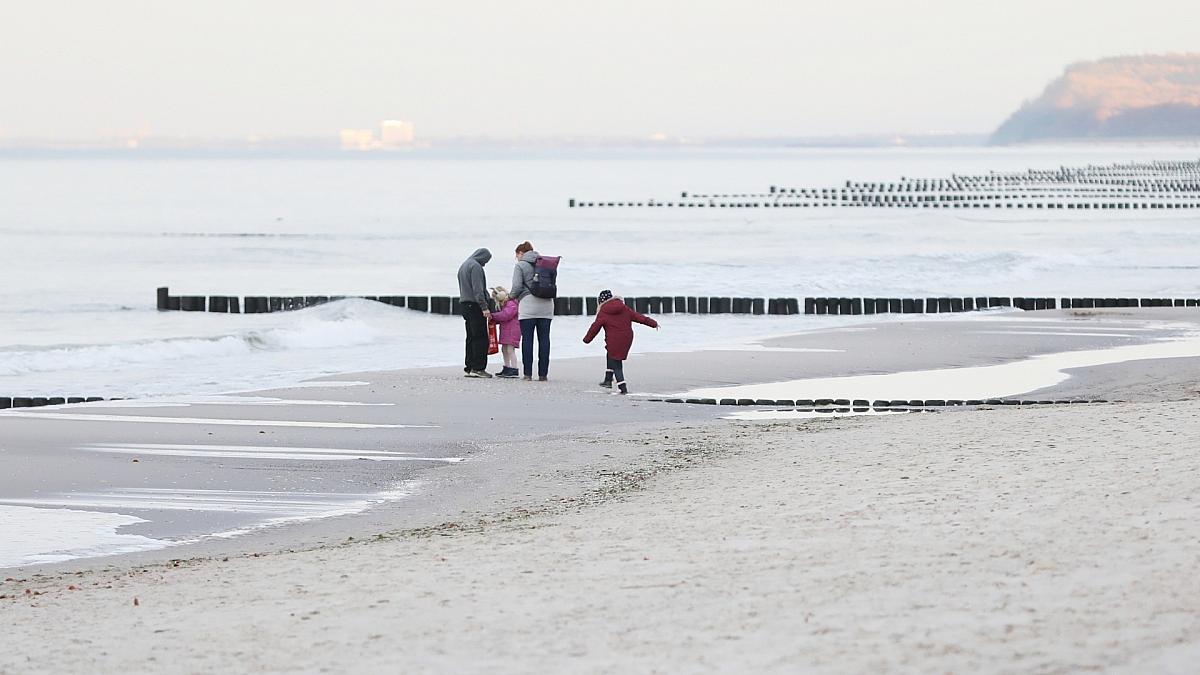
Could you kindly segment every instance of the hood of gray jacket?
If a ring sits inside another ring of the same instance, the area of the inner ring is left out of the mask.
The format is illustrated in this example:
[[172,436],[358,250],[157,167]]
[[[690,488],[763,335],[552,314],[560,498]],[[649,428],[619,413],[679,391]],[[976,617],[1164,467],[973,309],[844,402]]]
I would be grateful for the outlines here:
[[491,258],[490,250],[484,248],[480,248],[461,264],[457,276],[461,301],[478,303],[482,307],[486,309],[488,305],[488,294],[486,286],[486,275],[483,267]]
[[528,251],[522,255],[520,260],[531,264],[535,263],[540,254],[535,251]]

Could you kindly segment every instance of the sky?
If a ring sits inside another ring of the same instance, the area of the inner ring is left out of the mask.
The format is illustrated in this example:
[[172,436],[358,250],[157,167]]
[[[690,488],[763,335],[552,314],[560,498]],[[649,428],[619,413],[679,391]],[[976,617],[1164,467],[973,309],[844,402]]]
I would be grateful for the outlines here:
[[1060,0],[787,1],[541,0],[342,1],[272,0],[0,0],[0,138],[89,139],[132,133],[193,138],[327,137],[346,127],[372,127],[385,118],[413,121],[419,136],[620,136],[745,137],[948,132],[987,133],[1074,61],[1129,54],[1199,51],[1200,2],[1193,0],[1092,1]]

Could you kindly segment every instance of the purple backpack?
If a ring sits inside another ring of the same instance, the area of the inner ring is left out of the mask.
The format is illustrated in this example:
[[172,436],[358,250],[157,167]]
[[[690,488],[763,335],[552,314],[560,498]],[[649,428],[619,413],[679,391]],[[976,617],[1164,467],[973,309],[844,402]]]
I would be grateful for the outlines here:
[[535,297],[551,299],[557,297],[557,270],[561,257],[538,256],[533,266],[533,276],[529,288],[530,293]]

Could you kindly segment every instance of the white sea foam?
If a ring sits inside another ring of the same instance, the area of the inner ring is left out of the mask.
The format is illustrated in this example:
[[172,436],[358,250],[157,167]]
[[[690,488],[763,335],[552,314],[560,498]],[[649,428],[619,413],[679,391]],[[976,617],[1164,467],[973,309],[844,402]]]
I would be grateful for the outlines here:
[[141,416],[32,411],[28,409],[10,409],[0,411],[0,416],[93,422],[107,422],[190,425],[288,427],[319,428],[369,429],[384,428],[430,428],[426,425],[382,424],[345,422],[243,419]]
[[202,511],[259,514],[278,516],[313,517],[357,512],[379,496],[372,494],[218,490],[187,490],[164,488],[127,489],[97,492],[77,492],[47,497],[2,499],[0,503],[9,505],[99,508],[120,511],[158,511],[163,510]]
[[284,446],[259,446],[196,444],[132,444],[98,443],[79,446],[84,451],[117,454],[170,456],[213,458],[269,459],[275,460],[282,459],[313,461],[338,461],[359,460],[382,461],[408,461],[454,463],[464,461],[459,457],[432,457],[414,456],[410,453],[390,451],[375,451],[347,448],[302,447]]
[[[336,493],[212,490],[190,490],[167,488],[139,488],[69,493],[33,498],[0,499],[0,529],[6,534],[0,541],[0,568],[59,562],[73,559],[154,550],[213,539],[229,539],[267,528],[304,521],[356,514],[381,503],[406,498],[423,483],[419,480],[408,480],[393,489],[375,493]],[[208,512],[249,516],[251,524],[194,537],[163,539],[120,533],[118,528],[151,521],[119,511],[134,511],[148,515],[158,511]],[[112,511],[90,511],[83,508],[108,509]]]
[[57,562],[76,558],[154,550],[168,546],[172,542],[118,532],[121,527],[146,522],[143,518],[115,513],[62,508],[40,508],[18,505],[0,505],[0,530],[4,533],[0,541],[0,568]]
[[[65,370],[82,370],[102,368],[117,369],[164,362],[248,356],[257,352],[317,350],[369,344],[379,339],[380,319],[396,312],[395,308],[360,300],[350,300],[293,313],[285,319],[273,318],[274,327],[247,329],[236,333],[206,337],[187,337],[97,345],[70,345],[0,350],[0,377]],[[250,321],[260,320],[256,314]]]
[[188,403],[195,405],[224,405],[247,406],[310,406],[333,407],[386,407],[396,405],[391,402],[368,402],[329,400],[285,399],[269,397],[243,396],[226,395],[189,399]]
[[243,535],[253,531],[306,520],[356,514],[380,503],[406,498],[422,485],[421,480],[408,480],[396,489],[364,496],[358,499],[341,500],[334,507],[315,514],[300,514],[287,512],[279,514],[250,526],[221,531],[206,536],[205,538],[227,539]]
[[220,395],[192,396],[130,399],[89,403],[90,407],[124,408],[185,407],[203,405],[255,406],[282,406],[359,407],[386,407],[396,405],[390,402],[368,402],[328,400],[292,399],[257,396]]

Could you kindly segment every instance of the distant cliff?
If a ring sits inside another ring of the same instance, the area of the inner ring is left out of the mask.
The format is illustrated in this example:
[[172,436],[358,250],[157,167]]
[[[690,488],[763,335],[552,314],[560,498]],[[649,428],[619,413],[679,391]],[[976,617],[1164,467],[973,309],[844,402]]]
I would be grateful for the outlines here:
[[1062,76],[1050,83],[1040,97],[1026,103],[999,127],[991,137],[991,143],[1002,144],[1049,140],[1172,137],[1200,137],[1200,53],[1156,56],[1118,57],[1074,64],[1068,67]]

